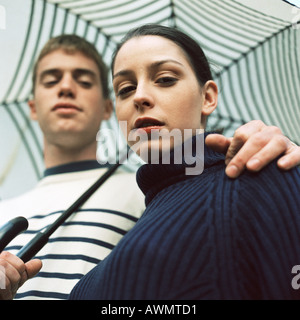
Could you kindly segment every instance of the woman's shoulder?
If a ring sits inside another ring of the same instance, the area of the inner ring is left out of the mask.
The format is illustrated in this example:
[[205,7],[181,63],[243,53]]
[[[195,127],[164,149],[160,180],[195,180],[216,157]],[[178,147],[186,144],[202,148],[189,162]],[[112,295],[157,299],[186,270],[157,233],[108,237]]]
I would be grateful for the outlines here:
[[240,183],[244,188],[259,189],[262,191],[264,190],[270,194],[281,192],[283,194],[288,192],[295,193],[299,195],[300,189],[300,172],[299,168],[295,168],[286,171],[279,168],[275,159],[268,165],[260,171],[256,172],[252,172],[247,170],[237,179],[241,182]]
[[[297,167],[288,171],[284,171],[278,168],[276,161],[274,161],[260,171],[255,173],[246,170],[241,176],[232,182],[235,197],[232,197],[234,204],[236,221],[244,225],[247,229],[252,227],[256,230],[258,226],[264,224],[271,229],[287,231],[296,228],[300,228],[300,172]],[[292,223],[294,227],[290,225]]]

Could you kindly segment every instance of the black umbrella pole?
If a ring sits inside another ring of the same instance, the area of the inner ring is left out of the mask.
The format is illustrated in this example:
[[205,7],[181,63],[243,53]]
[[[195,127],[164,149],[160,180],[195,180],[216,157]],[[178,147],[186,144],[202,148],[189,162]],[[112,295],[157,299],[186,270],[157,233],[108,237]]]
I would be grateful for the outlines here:
[[17,256],[25,262],[26,262],[33,258],[36,254],[36,253],[40,251],[48,241],[49,238],[56,229],[65,222],[65,220],[81,206],[114,172],[121,164],[123,159],[118,162],[107,170],[105,174],[103,175],[87,190],[66,210],[62,213],[60,217],[44,231],[39,233],[26,245],[18,252]]

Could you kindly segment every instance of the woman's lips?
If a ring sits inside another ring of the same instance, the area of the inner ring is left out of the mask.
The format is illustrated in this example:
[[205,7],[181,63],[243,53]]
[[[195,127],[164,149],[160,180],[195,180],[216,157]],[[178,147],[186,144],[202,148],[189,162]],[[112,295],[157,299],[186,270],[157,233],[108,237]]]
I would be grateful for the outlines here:
[[147,134],[151,134],[152,130],[160,130],[162,126],[146,126],[148,127],[143,127],[136,129],[136,131],[137,133],[143,131],[141,132],[146,132]]
[[146,133],[150,133],[152,129],[153,131],[154,129],[158,130],[161,129],[162,126],[164,126],[164,123],[154,118],[150,118],[149,117],[145,118],[139,118],[135,121],[134,126],[134,130],[140,131],[141,130],[145,131]]

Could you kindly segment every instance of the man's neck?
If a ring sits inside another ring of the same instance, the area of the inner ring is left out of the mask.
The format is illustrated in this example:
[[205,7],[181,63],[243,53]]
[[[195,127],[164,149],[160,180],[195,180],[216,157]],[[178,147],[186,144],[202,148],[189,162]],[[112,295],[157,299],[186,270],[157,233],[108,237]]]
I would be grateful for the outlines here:
[[84,148],[73,149],[69,149],[64,147],[60,147],[52,145],[51,146],[47,145],[49,146],[45,146],[44,153],[44,159],[45,167],[48,168],[73,162],[88,160],[96,160],[96,156],[97,146],[95,145],[88,146]]

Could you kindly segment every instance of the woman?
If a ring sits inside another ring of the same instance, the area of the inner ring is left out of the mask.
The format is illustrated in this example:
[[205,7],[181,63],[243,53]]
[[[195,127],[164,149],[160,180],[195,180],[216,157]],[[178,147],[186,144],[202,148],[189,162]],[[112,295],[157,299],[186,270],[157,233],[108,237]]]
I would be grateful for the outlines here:
[[[228,178],[225,174],[224,156],[204,146],[204,171],[200,174],[186,174],[186,169],[194,167],[187,161],[185,145],[193,141],[192,156],[203,158],[202,148],[197,149],[197,141],[202,139],[198,129],[204,131],[207,118],[217,107],[218,87],[212,79],[207,60],[199,45],[186,35],[175,29],[154,25],[147,25],[129,32],[116,51],[112,66],[117,115],[120,121],[127,121],[127,138],[130,145],[136,148],[138,153],[149,160],[152,153],[159,154],[159,164],[146,164],[139,169],[137,175],[138,184],[146,196],[146,210],[136,225],[123,238],[108,257],[82,279],[75,287],[70,295],[71,299],[243,299],[298,299],[300,293],[291,286],[293,267],[300,263],[300,172],[296,169],[285,172],[280,171],[274,162],[258,173],[245,172],[235,180]],[[171,138],[171,164],[162,164],[163,157],[169,150],[166,141],[168,134],[153,139],[151,133],[163,130],[170,133],[175,128],[177,133],[176,138]],[[182,160],[180,164],[174,150],[178,145],[179,131],[182,138]],[[190,140],[183,132],[187,129],[194,134]],[[140,139],[137,148],[135,137]]]

